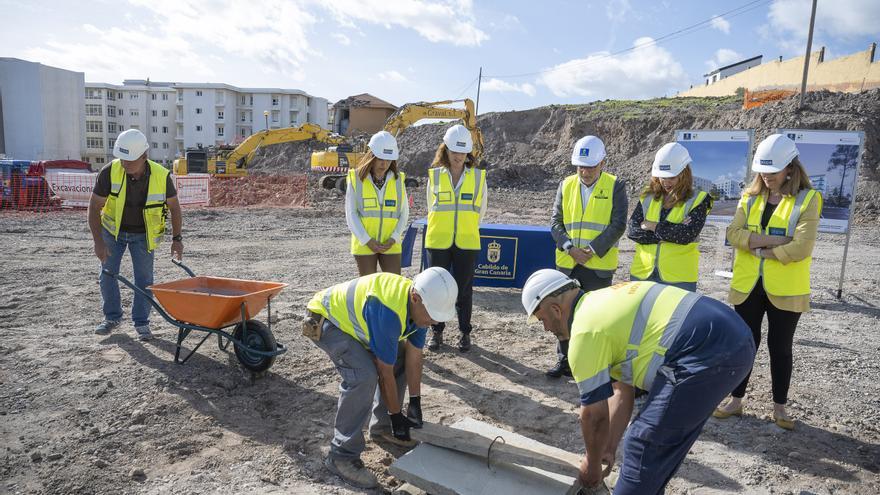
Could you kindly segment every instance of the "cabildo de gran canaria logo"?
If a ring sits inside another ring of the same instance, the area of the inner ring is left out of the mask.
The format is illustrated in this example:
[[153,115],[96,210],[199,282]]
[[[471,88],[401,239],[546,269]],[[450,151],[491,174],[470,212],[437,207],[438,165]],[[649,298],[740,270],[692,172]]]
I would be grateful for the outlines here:
[[501,258],[501,244],[496,241],[492,241],[488,246],[487,253],[487,258],[490,263],[497,263]]

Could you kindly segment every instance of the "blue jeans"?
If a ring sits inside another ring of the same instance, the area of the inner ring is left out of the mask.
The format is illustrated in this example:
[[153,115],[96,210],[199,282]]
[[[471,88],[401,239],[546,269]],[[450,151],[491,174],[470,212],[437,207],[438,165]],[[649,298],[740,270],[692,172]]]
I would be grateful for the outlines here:
[[[148,252],[146,234],[129,233],[121,231],[116,239],[107,230],[102,228],[102,236],[110,255],[102,265],[102,269],[106,269],[113,273],[119,273],[122,258],[127,246],[131,255],[134,277],[134,284],[145,291],[153,282],[154,252]],[[115,278],[105,275],[101,272],[99,276],[100,286],[103,303],[103,312],[106,320],[121,320],[123,315],[121,304],[119,283]],[[150,312],[152,307],[147,297],[135,292],[131,313],[132,319],[135,326],[148,325]]]

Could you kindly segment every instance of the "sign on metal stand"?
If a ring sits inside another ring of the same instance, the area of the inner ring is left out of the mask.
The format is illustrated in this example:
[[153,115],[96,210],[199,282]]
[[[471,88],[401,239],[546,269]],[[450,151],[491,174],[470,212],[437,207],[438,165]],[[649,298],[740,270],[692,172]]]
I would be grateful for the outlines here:
[[858,174],[864,150],[864,132],[859,131],[810,130],[804,129],[778,129],[777,132],[785,135],[795,141],[799,151],[799,159],[809,175],[813,188],[823,195],[823,207],[818,232],[846,234],[837,295],[837,299],[841,298],[850,238],[852,215],[855,205]]
[[693,161],[691,165],[695,189],[707,192],[713,199],[713,208],[706,220],[720,226],[722,253],[721,268],[715,271],[716,275],[726,278],[732,278],[732,258],[729,272],[723,257],[730,245],[726,242],[725,230],[732,220],[748,178],[754,137],[754,129],[686,129],[675,131],[675,141],[687,148]]

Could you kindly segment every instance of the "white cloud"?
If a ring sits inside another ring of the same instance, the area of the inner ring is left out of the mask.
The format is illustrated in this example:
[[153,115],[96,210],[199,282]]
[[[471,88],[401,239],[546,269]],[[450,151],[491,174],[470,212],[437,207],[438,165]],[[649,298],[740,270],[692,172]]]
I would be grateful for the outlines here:
[[711,21],[711,25],[713,28],[726,34],[730,34],[730,22],[722,17],[713,17]]
[[576,59],[554,66],[551,70],[540,77],[538,82],[546,86],[558,97],[580,96],[597,99],[606,98],[646,98],[669,94],[687,86],[688,78],[680,63],[666,50],[654,44],[652,38],[644,37],[636,40],[633,45],[641,47],[634,50],[611,58],[607,52],[598,52],[581,59]]
[[346,35],[341,33],[333,33],[331,36],[335,39],[342,45],[344,46],[348,46],[352,43],[351,42],[350,38]]
[[[877,36],[880,23],[880,3],[876,0],[836,0],[832,2],[824,1],[818,2],[815,25],[814,46],[818,45],[817,41],[826,38],[830,40],[849,40],[864,36]],[[769,33],[775,36],[780,47],[789,52],[795,53],[803,51],[808,32],[811,7],[810,2],[798,0],[775,0],[769,9],[768,18],[770,25]]]
[[511,83],[495,78],[491,78],[481,83],[481,90],[491,92],[517,92],[525,94],[529,96],[535,96],[536,92],[536,88],[533,84],[527,83],[519,84]]
[[394,82],[408,82],[409,80],[404,75],[399,72],[395,70],[390,70],[378,74],[379,79],[383,81]]
[[352,25],[355,20],[384,26],[389,29],[393,26],[398,26],[416,31],[420,35],[430,41],[448,43],[459,46],[477,46],[489,39],[489,35],[477,27],[472,2],[468,0],[425,1],[421,0],[336,0],[332,2],[322,2],[318,4],[329,10],[341,25]]
[[151,27],[155,26],[165,36],[175,35],[190,38],[195,42],[216,46],[227,53],[255,60],[268,72],[276,72],[291,76],[296,76],[302,63],[315,52],[308,42],[307,29],[317,21],[300,3],[282,0],[251,0],[244,2],[229,0],[127,0],[132,4],[146,9],[153,14],[154,20],[148,23]]
[[629,0],[611,0],[606,5],[606,16],[613,22],[618,22],[623,21],[632,10]]
[[[254,70],[300,82],[306,80],[305,63],[325,56],[309,41],[313,36],[325,34],[316,32],[316,26],[327,13],[341,25],[350,26],[351,32],[330,34],[341,46],[351,45],[350,33],[364,34],[357,25],[378,24],[388,28],[409,29],[434,42],[468,46],[478,45],[490,37],[477,27],[472,2],[468,0],[445,0],[441,2],[422,0],[340,0],[332,2],[313,0],[252,0],[245,2],[230,0],[124,0],[115,7],[122,14],[110,28],[82,28],[77,35],[48,35],[20,51],[26,56],[44,63],[87,72],[89,80],[115,81],[128,77],[180,78],[170,74],[186,73],[194,80],[228,72],[231,57],[246,60]],[[218,57],[226,62],[217,63]]]
[[706,65],[712,70],[719,68],[744,59],[742,55],[732,49],[722,48],[717,50],[713,58],[706,61]]
[[126,77],[134,78],[147,77],[152,73],[157,73],[171,64],[189,68],[195,73],[211,77],[215,72],[194,49],[189,41],[175,35],[157,36],[145,30],[124,30],[116,27],[102,30],[90,24],[84,24],[81,29],[88,37],[88,42],[59,41],[50,37],[42,46],[26,49],[24,53],[26,58],[38,61],[42,64],[87,72],[87,81],[96,81],[119,82]]

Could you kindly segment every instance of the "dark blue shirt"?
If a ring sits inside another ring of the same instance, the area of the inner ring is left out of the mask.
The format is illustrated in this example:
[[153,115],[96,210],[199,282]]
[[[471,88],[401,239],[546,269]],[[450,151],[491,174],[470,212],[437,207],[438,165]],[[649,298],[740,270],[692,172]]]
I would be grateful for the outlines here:
[[[394,365],[398,354],[398,346],[400,338],[400,321],[398,315],[384,304],[377,297],[370,296],[364,305],[362,313],[370,335],[370,351],[382,362],[389,365]],[[426,339],[427,329],[416,326],[409,315],[409,305],[407,305],[404,334],[409,342],[417,348],[422,349]]]

